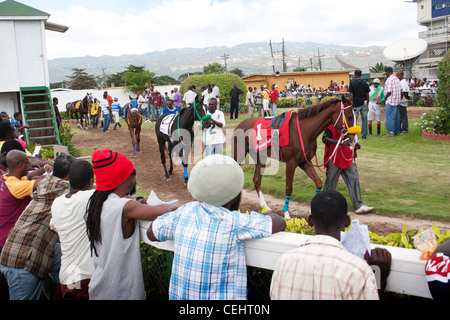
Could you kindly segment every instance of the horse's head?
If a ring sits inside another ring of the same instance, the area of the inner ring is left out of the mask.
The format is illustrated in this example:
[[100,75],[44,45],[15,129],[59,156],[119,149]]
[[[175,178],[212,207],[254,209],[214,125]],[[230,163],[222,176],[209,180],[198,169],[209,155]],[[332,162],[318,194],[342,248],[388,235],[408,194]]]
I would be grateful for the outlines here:
[[355,146],[359,140],[357,136],[361,131],[361,127],[357,126],[355,114],[351,104],[344,94],[342,94],[340,102],[340,110],[337,116],[332,118],[334,126],[337,130],[344,134],[344,139],[349,146]]
[[210,120],[211,116],[207,115],[207,111],[203,104],[204,97],[203,96],[199,99],[198,95],[195,100],[194,107],[194,120],[198,121],[202,121],[202,126],[206,128],[207,128],[211,125],[211,121]]

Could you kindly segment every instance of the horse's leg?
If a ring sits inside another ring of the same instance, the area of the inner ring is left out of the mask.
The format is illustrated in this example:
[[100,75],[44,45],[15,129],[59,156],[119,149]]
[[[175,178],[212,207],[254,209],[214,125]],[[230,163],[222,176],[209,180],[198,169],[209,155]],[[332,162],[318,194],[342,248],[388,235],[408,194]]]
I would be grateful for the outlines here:
[[[158,137],[158,142],[160,154],[162,164],[163,164],[166,180],[169,181],[170,179],[169,174],[166,167],[165,147],[165,140],[162,139]],[[171,157],[170,153],[169,152],[169,157]]]
[[263,209],[265,208],[267,212],[271,211],[271,210],[265,201],[263,194],[261,190],[262,171],[264,170],[265,166],[266,165],[258,162],[255,166],[255,170],[253,178],[253,182],[258,198],[260,205]]
[[168,142],[168,150],[170,163],[169,174],[172,175],[173,173],[173,166],[172,151],[174,146],[169,140]]
[[322,181],[320,177],[317,174],[314,167],[311,165],[305,162],[304,163],[299,165],[300,168],[312,179],[316,186],[316,190],[315,194],[316,194],[322,190]]
[[135,133],[137,145],[137,151],[140,152],[140,138],[141,128],[139,125],[136,129],[136,133]]
[[133,154],[136,154],[136,143],[134,131],[134,128],[133,128],[129,126],[128,129],[129,127],[129,132],[131,137],[133,149]]
[[289,220],[291,218],[289,214],[289,204],[293,189],[293,181],[295,170],[297,166],[297,164],[292,160],[287,162],[286,163],[286,186],[285,193],[286,197],[284,207],[283,205],[283,210],[285,218],[285,219]]
[[[184,152],[184,151],[183,147],[179,152],[179,156],[182,162],[184,169],[183,173],[183,177],[185,181],[185,184],[187,184],[189,177],[187,169],[188,167],[188,163],[187,165],[188,159],[188,152]],[[185,158],[185,159],[182,158],[186,157]]]

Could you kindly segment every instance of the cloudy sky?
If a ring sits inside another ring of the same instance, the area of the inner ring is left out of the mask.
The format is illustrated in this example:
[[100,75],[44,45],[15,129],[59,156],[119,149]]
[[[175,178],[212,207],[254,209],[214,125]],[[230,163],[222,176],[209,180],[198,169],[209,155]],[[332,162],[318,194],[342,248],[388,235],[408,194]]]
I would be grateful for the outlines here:
[[71,27],[65,34],[46,31],[48,58],[70,57],[133,54],[140,54],[173,48],[221,46],[230,46],[251,42],[281,42],[283,38],[288,42],[299,42],[310,41],[327,44],[354,45],[360,46],[377,45],[386,46],[396,41],[406,38],[417,38],[419,32],[425,29],[417,24],[417,4],[405,2],[404,0],[323,0],[317,1],[291,0],[128,0],[18,0],[18,1],[51,14],[49,21]]

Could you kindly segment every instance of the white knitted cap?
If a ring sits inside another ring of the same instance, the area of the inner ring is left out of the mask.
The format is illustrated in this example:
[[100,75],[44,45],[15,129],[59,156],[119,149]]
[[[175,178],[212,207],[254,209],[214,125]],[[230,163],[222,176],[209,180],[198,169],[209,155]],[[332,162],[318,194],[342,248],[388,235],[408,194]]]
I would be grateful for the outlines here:
[[199,201],[205,202],[217,206],[223,206],[236,197],[242,190],[244,183],[244,174],[238,163],[232,158],[227,156],[214,154],[205,158],[196,164],[192,170],[188,182],[187,187],[193,198]]

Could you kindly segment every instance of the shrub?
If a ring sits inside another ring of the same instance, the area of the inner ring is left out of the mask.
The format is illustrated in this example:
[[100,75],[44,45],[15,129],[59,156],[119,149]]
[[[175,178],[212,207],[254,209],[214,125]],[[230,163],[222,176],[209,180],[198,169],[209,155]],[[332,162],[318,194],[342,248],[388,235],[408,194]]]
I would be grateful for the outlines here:
[[[450,134],[450,50],[439,63],[438,66],[438,90],[436,102],[436,110],[430,114],[423,114],[420,120],[417,124],[422,130],[429,133],[444,134]],[[422,106],[427,104],[423,97],[417,103],[418,106]]]
[[180,92],[182,97],[191,85],[195,85],[197,90],[201,93],[201,87],[205,86],[214,82],[215,82],[218,87],[220,91],[220,105],[222,106],[229,102],[229,95],[234,83],[236,83],[238,88],[242,90],[244,93],[240,101],[245,103],[245,96],[248,90],[244,82],[238,75],[229,73],[230,74],[208,74],[196,75],[190,76],[183,81],[180,86]]

